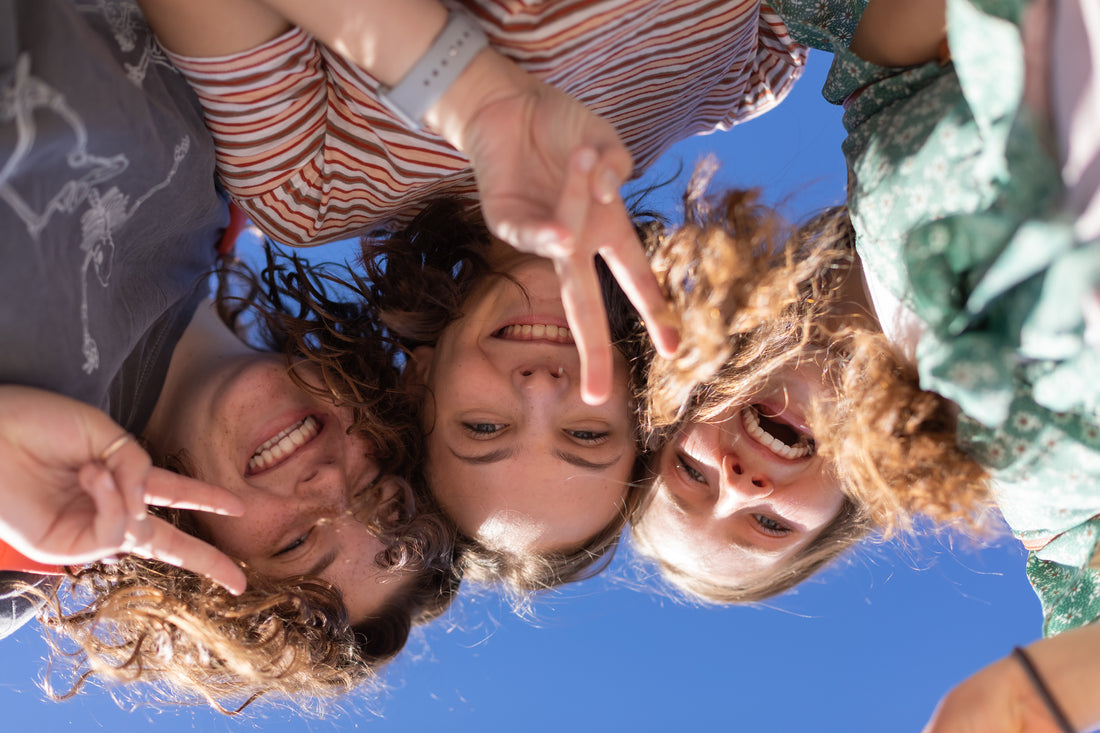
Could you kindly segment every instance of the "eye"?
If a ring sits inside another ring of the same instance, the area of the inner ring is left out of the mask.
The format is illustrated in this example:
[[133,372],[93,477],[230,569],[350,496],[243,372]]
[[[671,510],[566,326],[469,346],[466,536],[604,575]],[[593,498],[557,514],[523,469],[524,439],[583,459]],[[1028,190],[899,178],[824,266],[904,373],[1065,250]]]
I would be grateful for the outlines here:
[[278,557],[286,555],[305,545],[313,531],[313,527],[311,527],[309,531],[297,538],[281,549],[276,552],[272,557]]
[[361,500],[366,497],[371,490],[376,486],[382,477],[381,472],[379,472],[368,482],[354,494],[352,498],[355,500]]
[[677,452],[676,457],[677,462],[675,467],[689,479],[694,482],[706,485],[707,483],[705,476],[690,464],[685,455]]
[[793,530],[785,525],[769,517],[759,514],[752,514],[753,518],[761,530],[766,534],[776,537],[780,537],[788,535]]
[[480,422],[463,422],[462,426],[465,433],[475,439],[486,439],[494,437],[497,434],[507,428],[507,424],[502,423]]
[[575,430],[565,429],[563,432],[578,442],[588,445],[598,445],[607,441],[610,435],[609,431]]

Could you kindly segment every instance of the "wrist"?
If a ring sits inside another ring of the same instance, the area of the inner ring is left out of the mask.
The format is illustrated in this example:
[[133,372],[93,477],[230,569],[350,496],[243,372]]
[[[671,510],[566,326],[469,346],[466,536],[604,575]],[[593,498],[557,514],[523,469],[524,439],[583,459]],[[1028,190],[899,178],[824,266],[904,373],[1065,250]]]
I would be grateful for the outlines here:
[[463,11],[452,11],[447,14],[446,22],[435,37],[431,44],[407,71],[395,86],[381,86],[379,90],[381,101],[408,126],[414,130],[421,127],[428,112],[462,75],[477,56],[488,44],[488,39],[475,20]]
[[425,124],[459,151],[467,151],[469,141],[475,137],[478,121],[482,113],[490,107],[501,102],[530,94],[534,95],[541,84],[538,79],[527,73],[512,61],[491,48],[483,48],[450,87],[427,112],[424,118]]

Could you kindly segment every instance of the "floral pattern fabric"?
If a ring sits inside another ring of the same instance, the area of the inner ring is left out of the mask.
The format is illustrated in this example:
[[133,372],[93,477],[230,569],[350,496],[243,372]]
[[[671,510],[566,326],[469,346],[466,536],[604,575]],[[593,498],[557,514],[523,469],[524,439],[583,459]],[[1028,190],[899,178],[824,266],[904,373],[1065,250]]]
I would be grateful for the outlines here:
[[1071,219],[1062,209],[1063,185],[1044,125],[1022,103],[1025,58],[1018,24],[1028,0],[948,0],[948,22],[952,62],[889,70],[863,62],[846,48],[865,2],[859,0],[777,0],[774,4],[796,40],[836,54],[823,94],[845,108],[844,122],[848,135],[843,147],[849,170],[849,204],[863,268],[923,322],[916,353],[921,385],[955,401],[961,407],[960,444],[993,472],[999,507],[1016,536],[1030,549],[1027,573],[1043,605],[1046,636],[1100,619],[1100,571],[1090,566],[1100,543],[1100,353],[1084,339],[1083,300],[1100,286],[1100,243],[1076,240]]

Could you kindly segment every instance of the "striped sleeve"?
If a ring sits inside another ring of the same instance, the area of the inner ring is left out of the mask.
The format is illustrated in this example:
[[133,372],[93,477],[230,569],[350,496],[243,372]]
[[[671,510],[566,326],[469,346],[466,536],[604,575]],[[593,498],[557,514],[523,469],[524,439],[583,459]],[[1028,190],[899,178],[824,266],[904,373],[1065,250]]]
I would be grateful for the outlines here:
[[170,57],[195,89],[217,147],[218,171],[228,191],[259,228],[278,241],[294,245],[316,244],[382,225],[402,210],[405,203],[446,192],[469,197],[476,190],[465,158],[436,136],[407,129],[377,101],[377,81],[321,46],[296,28],[254,50],[217,58]]
[[[381,226],[398,226],[413,214],[418,203],[442,194],[474,198],[477,190],[466,158],[430,132],[406,129],[379,101],[377,80],[295,29],[254,50],[225,57],[203,59],[171,57],[196,90],[218,148],[218,167],[228,190],[258,226],[278,241],[297,245],[323,242]],[[635,175],[641,175],[672,143],[689,136],[727,129],[770,110],[786,96],[802,72],[807,50],[791,38],[780,16],[756,0],[460,0],[483,27],[493,46],[532,74],[570,94],[614,125],[635,160]]]

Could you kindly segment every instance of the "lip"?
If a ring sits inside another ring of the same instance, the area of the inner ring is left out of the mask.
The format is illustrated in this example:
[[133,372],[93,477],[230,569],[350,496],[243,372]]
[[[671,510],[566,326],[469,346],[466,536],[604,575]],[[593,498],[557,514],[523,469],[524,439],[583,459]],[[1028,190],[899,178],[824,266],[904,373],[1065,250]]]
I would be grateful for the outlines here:
[[[764,445],[749,434],[745,425],[742,409],[738,409],[735,416],[729,421],[736,423],[737,437],[733,444],[746,446],[763,459],[776,464],[789,465],[797,465],[805,462],[813,458],[815,454],[793,458],[787,458],[776,453],[770,448]],[[760,410],[768,410],[767,414],[770,419],[783,423],[805,435],[814,438],[805,421],[795,414],[786,409],[763,402],[754,402],[750,404]]]
[[[303,455],[310,448],[317,444],[317,439],[324,433],[327,426],[325,416],[307,409],[299,409],[289,413],[285,413],[269,422],[256,434],[252,438],[249,443],[251,447],[244,459],[242,474],[247,478],[253,478],[270,472]],[[304,443],[274,463],[259,470],[253,470],[249,468],[249,462],[261,446],[284,431],[307,418],[312,416],[317,422],[319,427],[316,433]]]
[[[516,317],[510,317],[499,323],[490,333],[490,338],[511,343],[519,343],[542,344],[568,347],[576,350],[576,344],[567,320],[561,317],[543,314],[532,314]],[[516,338],[502,335],[502,331],[513,326],[521,327],[526,326],[551,326],[561,329],[570,329],[569,341],[565,342],[554,338],[544,338],[530,337]]]
[[802,414],[791,407],[789,400],[780,401],[764,399],[765,400],[753,400],[750,404],[767,411],[767,417],[783,423],[803,434],[813,438],[813,433],[807,421]]

